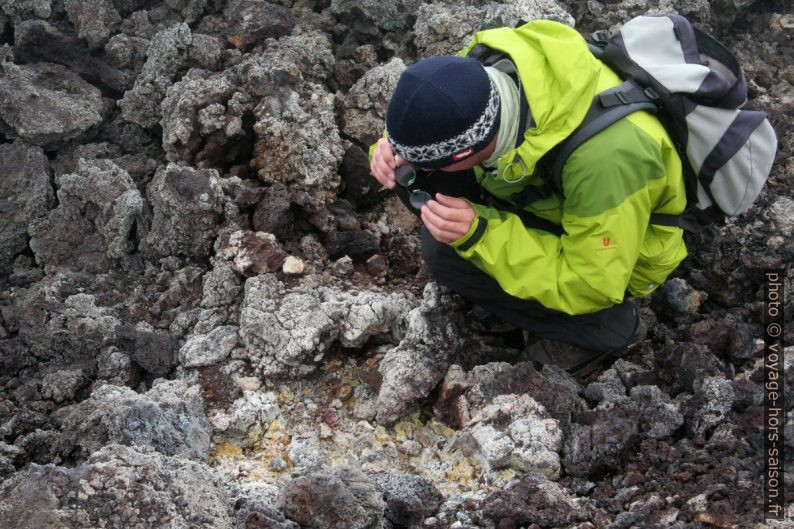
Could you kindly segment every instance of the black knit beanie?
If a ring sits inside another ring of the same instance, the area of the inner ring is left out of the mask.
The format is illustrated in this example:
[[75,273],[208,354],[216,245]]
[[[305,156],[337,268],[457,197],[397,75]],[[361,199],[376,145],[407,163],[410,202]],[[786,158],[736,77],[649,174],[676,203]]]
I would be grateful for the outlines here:
[[470,58],[451,56],[439,56],[424,59],[407,68],[399,79],[386,113],[386,129],[389,141],[395,153],[411,163],[430,169],[441,168],[465,159],[486,147],[499,129],[499,96],[496,88],[480,62]]

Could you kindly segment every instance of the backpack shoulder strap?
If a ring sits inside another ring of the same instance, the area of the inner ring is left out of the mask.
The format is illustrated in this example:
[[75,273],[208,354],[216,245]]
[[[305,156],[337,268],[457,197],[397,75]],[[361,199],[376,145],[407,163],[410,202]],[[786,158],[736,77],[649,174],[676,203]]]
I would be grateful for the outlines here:
[[559,195],[564,197],[562,182],[562,168],[572,152],[586,141],[616,122],[634,112],[641,110],[647,110],[655,113],[657,109],[656,101],[657,95],[650,89],[645,89],[632,80],[628,80],[620,85],[606,90],[596,95],[592,104],[582,123],[560,144],[551,151],[550,172],[550,177],[555,190]]

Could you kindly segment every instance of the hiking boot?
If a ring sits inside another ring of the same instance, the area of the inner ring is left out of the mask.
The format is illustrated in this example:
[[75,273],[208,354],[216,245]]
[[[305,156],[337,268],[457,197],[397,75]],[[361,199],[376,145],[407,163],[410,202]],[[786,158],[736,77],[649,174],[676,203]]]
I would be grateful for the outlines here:
[[472,329],[479,332],[490,333],[507,333],[518,328],[511,324],[506,322],[479,305],[475,305],[467,314]]
[[552,364],[563,368],[574,377],[581,378],[591,373],[603,363],[609,361],[613,361],[641,344],[645,337],[647,328],[638,314],[636,328],[627,345],[601,352],[592,351],[573,344],[545,339],[540,339],[528,347],[524,353],[524,359],[545,364]]

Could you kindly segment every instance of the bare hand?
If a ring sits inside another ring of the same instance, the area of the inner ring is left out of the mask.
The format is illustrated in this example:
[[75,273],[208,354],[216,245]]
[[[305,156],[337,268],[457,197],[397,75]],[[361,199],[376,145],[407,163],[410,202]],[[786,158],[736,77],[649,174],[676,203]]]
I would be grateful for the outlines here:
[[465,235],[470,229],[476,212],[468,202],[460,198],[450,197],[437,193],[436,200],[430,200],[421,210],[421,219],[435,239],[444,243],[451,243]]
[[372,175],[384,186],[391,189],[396,185],[394,178],[394,171],[397,167],[408,164],[405,160],[394,154],[389,142],[386,138],[380,138],[375,149],[374,149],[370,166]]

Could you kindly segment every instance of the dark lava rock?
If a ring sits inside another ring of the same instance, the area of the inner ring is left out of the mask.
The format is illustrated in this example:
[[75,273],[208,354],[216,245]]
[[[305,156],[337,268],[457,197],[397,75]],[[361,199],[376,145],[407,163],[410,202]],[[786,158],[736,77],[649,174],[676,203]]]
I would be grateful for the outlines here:
[[16,255],[24,251],[28,245],[28,227],[31,222],[44,216],[53,203],[55,196],[49,180],[49,161],[41,148],[30,146],[20,141],[10,144],[0,145],[0,167],[3,167],[3,174],[0,180],[0,283],[5,281],[11,274],[13,261]]
[[75,73],[62,65],[42,62],[29,65],[17,65],[10,62],[0,62],[0,133],[10,138],[21,138],[30,143],[47,148],[58,146],[69,140],[79,137],[100,123],[106,110],[106,104],[102,99],[99,90],[83,80]]
[[579,396],[576,388],[566,381],[554,378],[549,372],[541,374],[528,362],[513,364],[502,362],[493,362],[475,367],[465,374],[459,366],[451,366],[441,386],[437,401],[435,405],[436,416],[459,428],[465,426],[477,412],[486,406],[498,395],[513,394],[527,394],[546,408],[552,417],[564,425],[570,424],[572,415],[586,410],[585,401]]
[[147,51],[147,59],[135,80],[133,88],[125,92],[123,98],[117,101],[117,105],[121,108],[124,119],[146,128],[152,128],[159,124],[162,117],[161,105],[168,89],[188,69],[190,62],[189,56],[192,39],[192,34],[189,26],[184,21],[161,30],[153,37]]
[[361,229],[360,223],[356,215],[356,212],[354,206],[346,200],[340,199],[329,205],[328,209],[334,218],[334,224],[339,231],[356,231]]
[[129,65],[123,64],[114,66],[93,55],[83,46],[72,37],[64,34],[46,22],[39,20],[28,20],[15,26],[15,40],[14,53],[17,60],[28,63],[39,62],[49,62],[63,65],[92,83],[104,85],[120,96],[131,84],[132,80],[130,76],[120,69]]
[[335,259],[347,255],[356,260],[363,261],[380,251],[380,240],[378,236],[367,230],[360,230],[358,231],[345,232],[335,231],[328,235],[326,245],[328,252],[330,258]]
[[300,529],[300,526],[294,522],[287,519],[276,509],[264,502],[244,502],[239,508],[237,517],[240,522],[241,529]]
[[712,353],[722,358],[727,357],[737,362],[750,359],[755,352],[754,337],[754,331],[752,326],[741,321],[737,322],[726,320],[707,319],[690,325],[687,331],[687,340],[697,344],[706,345]]
[[223,256],[229,254],[234,256],[233,269],[240,274],[246,277],[256,276],[262,273],[279,271],[286,259],[287,255],[279,245],[274,235],[269,233],[245,231],[240,230],[231,234],[221,251]]
[[225,34],[228,41],[238,49],[246,51],[270,38],[277,38],[290,34],[297,20],[292,12],[285,7],[261,0],[238,0],[230,2],[225,13],[226,23]]
[[680,278],[674,278],[664,283],[655,294],[651,305],[657,312],[661,312],[672,318],[679,316],[696,314],[704,300],[709,296],[706,293],[694,290],[686,281]]
[[387,505],[385,513],[385,517],[397,528],[410,528],[420,523],[427,517],[434,514],[445,498],[430,482],[416,475],[401,475],[386,473],[377,473],[369,476],[383,494]]
[[74,26],[78,37],[85,42],[93,49],[100,48],[118,28],[121,22],[121,17],[114,7],[112,2],[108,0],[66,0],[65,5],[66,14]]
[[183,381],[161,381],[145,394],[140,394],[128,388],[109,385],[103,385],[93,391],[91,397],[77,404],[58,410],[62,434],[71,446],[78,448],[85,456],[111,443],[139,447],[150,447],[165,455],[205,461],[209,455],[211,426],[205,414],[203,401],[198,386],[187,386]]
[[593,410],[585,411],[573,417],[569,434],[564,443],[564,466],[567,472],[573,476],[593,478],[607,471],[613,471],[621,468],[628,452],[633,449],[639,437],[639,423],[640,413],[635,402],[624,397],[611,401],[605,401]]
[[506,519],[517,524],[538,524],[543,527],[556,527],[563,526],[584,518],[584,514],[580,508],[566,490],[556,483],[539,474],[529,473],[521,477],[519,481],[510,485],[505,489],[488,496],[483,502],[481,508],[484,517],[500,524]]
[[736,396],[734,387],[731,381],[720,377],[705,377],[699,384],[693,396],[684,407],[684,412],[688,433],[692,438],[703,440],[712,429],[730,417],[732,406]]
[[49,465],[43,466],[32,464],[0,484],[0,526],[10,529],[41,527],[64,529],[70,527],[189,527],[199,529],[227,529],[233,527],[233,515],[231,505],[220,480],[206,465],[176,457],[169,457],[150,450],[140,450],[118,445],[110,445],[91,455],[87,461],[71,468]]
[[157,376],[162,376],[168,373],[172,368],[178,364],[178,355],[179,345],[178,338],[163,331],[156,330],[145,324],[138,324],[137,326],[123,325],[117,329],[117,334],[120,345],[125,349],[133,361],[148,373]]
[[254,230],[273,234],[281,241],[288,239],[294,230],[295,218],[290,209],[290,193],[283,183],[276,183],[266,189],[264,196],[258,204],[254,212],[252,221]]
[[705,347],[688,342],[683,342],[665,346],[663,353],[654,355],[660,379],[671,382],[670,394],[673,395],[681,391],[693,393],[698,384],[704,377],[712,375],[726,375],[729,371],[724,363],[720,360]]
[[141,249],[145,255],[155,258],[164,257],[169,255],[202,258],[209,255],[218,232],[224,210],[225,199],[217,171],[213,169],[197,169],[170,164],[165,168],[160,168],[147,188],[147,195],[153,206],[153,217],[151,230],[142,242]]
[[416,273],[422,265],[422,257],[419,241],[416,236],[399,231],[390,234],[384,237],[386,249],[390,266],[390,271],[395,274],[401,274],[403,275]]
[[135,249],[137,229],[144,227],[143,208],[143,199],[134,182],[127,172],[109,160],[80,160],[78,173],[64,175],[59,179],[60,187],[58,191],[59,206],[43,220],[30,227],[30,247],[35,253],[37,262],[48,270],[60,267],[99,273],[106,271],[115,262],[127,258]]
[[19,326],[19,338],[33,356],[40,362],[52,361],[77,367],[82,364],[93,366],[99,353],[106,347],[116,342],[116,329],[120,323],[117,312],[118,299],[105,299],[100,295],[87,293],[101,289],[113,289],[124,288],[118,285],[111,286],[98,282],[96,277],[85,274],[59,273],[55,275],[49,275],[21,293],[14,302],[14,308],[18,316]]
[[391,268],[387,258],[380,254],[371,256],[366,262],[366,269],[369,274],[377,278],[382,278],[386,276]]
[[381,494],[373,483],[362,472],[343,466],[336,475],[312,474],[292,480],[282,490],[277,500],[277,506],[287,517],[305,527],[316,529],[374,529],[381,524],[386,506]]
[[369,160],[367,154],[359,147],[354,145],[347,149],[342,160],[339,171],[345,185],[345,191],[346,195],[356,206],[363,207],[369,206],[375,203],[378,198],[381,186],[371,174]]

